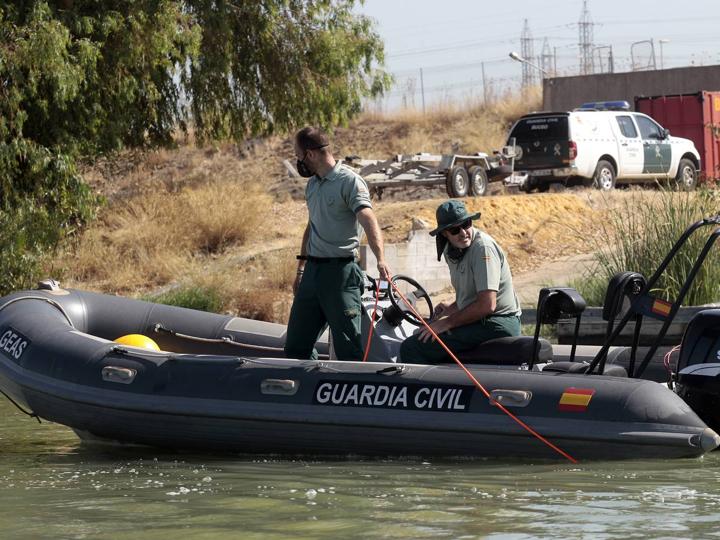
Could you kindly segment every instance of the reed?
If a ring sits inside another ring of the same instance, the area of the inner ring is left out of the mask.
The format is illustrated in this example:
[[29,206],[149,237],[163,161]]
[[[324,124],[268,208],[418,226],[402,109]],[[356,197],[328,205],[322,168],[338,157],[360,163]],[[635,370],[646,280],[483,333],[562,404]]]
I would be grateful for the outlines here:
[[[677,192],[661,188],[656,197],[652,199],[631,196],[606,212],[606,219],[599,221],[597,225],[601,234],[594,239],[595,263],[587,275],[573,284],[591,305],[602,305],[608,281],[615,273],[627,270],[639,272],[649,278],[688,226],[702,218],[717,214],[720,207],[720,195],[717,191],[705,189],[693,193]],[[675,301],[712,228],[703,228],[696,232],[673,259],[651,292],[654,296],[671,301]],[[684,305],[700,305],[720,301],[720,247],[716,244],[701,268],[684,301]]]

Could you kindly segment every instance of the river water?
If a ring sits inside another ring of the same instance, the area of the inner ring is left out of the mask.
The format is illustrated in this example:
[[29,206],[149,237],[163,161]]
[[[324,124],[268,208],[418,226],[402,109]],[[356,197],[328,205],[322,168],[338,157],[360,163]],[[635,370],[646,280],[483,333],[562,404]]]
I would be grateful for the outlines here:
[[577,465],[562,462],[446,461],[418,458],[325,460],[265,458],[261,456],[216,456],[163,453],[152,449],[103,447],[81,444],[72,431],[59,425],[31,420],[4,400],[0,404],[0,538],[174,539],[179,538],[219,539],[224,538],[504,538],[519,539],[539,537],[586,538],[720,538],[720,452],[697,459],[658,461],[590,462]]

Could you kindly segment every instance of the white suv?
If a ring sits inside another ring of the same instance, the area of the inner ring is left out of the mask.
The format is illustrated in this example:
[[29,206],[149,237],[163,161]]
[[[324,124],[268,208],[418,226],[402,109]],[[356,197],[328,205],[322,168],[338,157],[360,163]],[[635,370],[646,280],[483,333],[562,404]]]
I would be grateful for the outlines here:
[[579,180],[584,184],[603,190],[611,190],[617,181],[630,183],[674,179],[681,189],[693,189],[696,185],[701,157],[691,140],[670,136],[669,132],[646,115],[630,111],[628,102],[598,102],[586,104],[571,112],[544,112],[525,115],[515,123],[509,135],[508,144],[516,144],[515,171],[527,173],[527,178],[520,187],[527,192],[535,188],[545,192],[551,183],[569,183]]

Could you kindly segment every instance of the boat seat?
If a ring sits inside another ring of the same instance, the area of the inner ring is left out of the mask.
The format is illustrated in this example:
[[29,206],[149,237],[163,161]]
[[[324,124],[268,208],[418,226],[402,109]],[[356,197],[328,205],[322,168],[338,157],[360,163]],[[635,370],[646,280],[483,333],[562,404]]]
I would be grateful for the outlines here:
[[[534,340],[532,336],[515,336],[492,339],[484,342],[472,349],[456,353],[457,358],[464,363],[471,364],[520,365],[531,362],[532,357]],[[546,339],[539,339],[539,349],[537,363],[545,363],[552,360],[552,346]]]
[[[586,373],[587,370],[590,364],[587,362],[579,362],[562,361],[558,362],[554,362],[545,366],[542,371],[547,372],[569,373],[580,374]],[[603,375],[618,377],[627,377],[628,375],[626,370],[623,366],[617,365],[606,365],[604,371]]]

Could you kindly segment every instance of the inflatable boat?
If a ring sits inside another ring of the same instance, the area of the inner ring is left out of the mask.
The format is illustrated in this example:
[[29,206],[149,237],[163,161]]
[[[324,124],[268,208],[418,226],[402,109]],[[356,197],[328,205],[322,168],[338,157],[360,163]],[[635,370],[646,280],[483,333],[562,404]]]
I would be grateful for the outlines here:
[[[610,280],[602,312],[608,321],[607,341],[600,347],[560,351],[538,336],[541,324],[564,318],[580,318],[586,302],[571,288],[549,288],[541,290],[534,336],[495,339],[456,356],[457,364],[435,366],[397,362],[400,344],[433,310],[429,295],[413,279],[397,275],[389,285],[369,281],[362,318],[367,361],[335,361],[330,341],[321,342],[319,362],[284,358],[285,326],[76,290],[65,290],[52,280],[41,282],[38,290],[16,292],[0,299],[0,391],[27,414],[69,426],[84,440],[146,445],[181,450],[308,455],[398,455],[596,459],[697,457],[720,446],[718,405],[720,362],[720,310],[701,311],[690,324],[680,348],[680,360],[667,385],[643,378],[662,338],[720,231],[713,230],[674,303],[651,297],[650,290],[688,237],[704,226],[720,224],[720,215],[694,223],[680,238],[650,280],[635,272],[622,272]],[[645,315],[665,321],[654,345],[642,352],[637,346],[639,328]],[[613,341],[631,318],[636,322],[635,341],[630,349],[612,347]],[[139,336],[156,346],[147,348],[127,336]]]
[[[17,405],[33,416],[69,426],[84,440],[146,445],[178,450],[307,455],[396,455],[555,458],[562,454],[577,460],[693,457],[709,451],[720,445],[720,437],[701,420],[683,400],[665,386],[652,381],[628,378],[620,367],[614,376],[573,372],[573,366],[558,369],[552,361],[552,346],[530,336],[496,340],[467,360],[467,373],[457,365],[434,366],[395,363],[393,347],[399,347],[402,324],[394,327],[382,319],[375,324],[368,361],[301,360],[282,358],[285,326],[59,287],[49,280],[38,290],[17,292],[0,299],[0,390]],[[133,333],[153,338],[159,351],[120,343],[113,340]],[[471,379],[479,380],[486,394]]]

